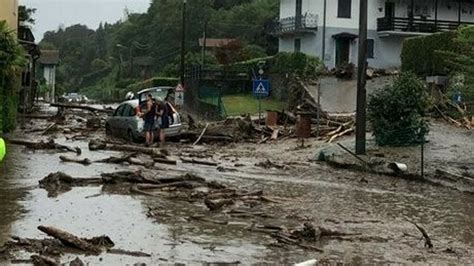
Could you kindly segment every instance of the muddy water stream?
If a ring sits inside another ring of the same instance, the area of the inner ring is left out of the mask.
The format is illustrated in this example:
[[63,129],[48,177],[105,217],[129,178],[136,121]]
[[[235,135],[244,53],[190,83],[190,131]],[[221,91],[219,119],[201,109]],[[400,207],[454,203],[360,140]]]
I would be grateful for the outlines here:
[[[99,187],[76,188],[55,198],[47,198],[47,192],[37,187],[38,180],[52,172],[61,171],[76,177],[93,177],[105,172],[124,170],[129,167],[101,164],[86,166],[60,163],[56,153],[32,152],[25,151],[22,147],[11,146],[6,160],[0,168],[0,245],[12,235],[31,238],[44,238],[43,234],[35,228],[39,225],[52,225],[85,237],[108,235],[115,243],[117,248],[152,253],[152,258],[140,258],[107,254],[96,257],[80,257],[92,265],[124,265],[142,262],[151,265],[170,262],[194,263],[239,261],[244,264],[259,263],[293,263],[315,258],[352,263],[408,263],[412,262],[433,263],[474,264],[474,196],[444,188],[379,176],[363,175],[364,182],[360,182],[362,176],[348,171],[338,171],[314,164],[305,170],[283,171],[270,171],[248,167],[237,173],[218,173],[215,168],[178,165],[179,171],[193,171],[207,178],[221,180],[252,189],[263,189],[268,193],[289,198],[279,209],[274,209],[276,218],[268,222],[279,224],[279,218],[290,215],[296,217],[294,225],[301,224],[305,219],[351,232],[357,232],[371,239],[364,241],[351,241],[329,240],[319,244],[325,253],[317,253],[295,247],[288,249],[268,246],[271,240],[267,235],[249,232],[245,227],[250,225],[251,221],[240,221],[228,226],[190,222],[182,218],[201,211],[203,206],[163,199],[125,195],[104,191]],[[423,245],[419,233],[408,220],[423,224],[435,244],[435,252],[429,252]],[[85,142],[71,142],[67,145],[83,147],[83,156],[93,160],[119,154],[111,152],[89,152]],[[165,214],[162,219],[150,219],[146,214],[149,208],[160,208]],[[75,255],[66,255],[61,262],[73,260]],[[29,254],[18,254],[18,257],[29,258]]]

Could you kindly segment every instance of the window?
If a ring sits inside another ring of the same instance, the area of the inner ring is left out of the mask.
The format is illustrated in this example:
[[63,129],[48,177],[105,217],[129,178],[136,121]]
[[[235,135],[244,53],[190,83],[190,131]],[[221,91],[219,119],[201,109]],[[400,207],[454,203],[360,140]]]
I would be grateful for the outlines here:
[[114,113],[113,116],[121,116],[123,111],[125,107],[125,105],[122,105],[118,107]]
[[368,39],[367,42],[367,58],[372,59],[374,58],[374,53],[375,43],[374,39]]
[[338,0],[338,18],[351,18],[351,9],[352,5],[351,0]]
[[295,39],[294,50],[296,52],[301,52],[301,39]]
[[122,113],[122,116],[127,117],[134,116],[133,113],[134,110],[133,110],[132,106],[131,106],[127,104],[127,106],[126,104]]

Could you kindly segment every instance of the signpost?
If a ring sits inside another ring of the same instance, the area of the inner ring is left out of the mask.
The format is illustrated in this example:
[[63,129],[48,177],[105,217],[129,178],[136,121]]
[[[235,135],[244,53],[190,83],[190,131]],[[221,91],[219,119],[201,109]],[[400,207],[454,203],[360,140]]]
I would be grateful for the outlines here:
[[180,84],[179,83],[175,89],[175,94],[176,92],[175,99],[175,104],[178,106],[183,106],[184,104],[184,89],[182,85]]
[[260,79],[256,80],[253,80],[253,95],[258,98],[259,102],[259,119],[261,120],[262,117],[261,102],[262,97],[268,97],[269,95],[270,90],[269,89],[269,81],[267,80]]

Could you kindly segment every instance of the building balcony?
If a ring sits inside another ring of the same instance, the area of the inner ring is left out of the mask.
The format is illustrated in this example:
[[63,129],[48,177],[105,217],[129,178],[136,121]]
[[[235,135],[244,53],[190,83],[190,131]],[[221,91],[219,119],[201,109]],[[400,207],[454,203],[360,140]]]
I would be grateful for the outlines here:
[[470,22],[449,21],[445,20],[423,19],[413,18],[389,17],[377,18],[377,29],[380,35],[409,35],[413,36],[420,35],[425,35],[437,32],[448,31],[457,29],[460,25],[467,24],[474,24],[474,23]]
[[307,15],[302,15],[290,17],[283,18],[278,21],[273,25],[272,30],[272,34],[281,37],[287,36],[291,36],[303,34],[314,33],[317,31],[318,25],[318,16],[313,14],[305,14]]

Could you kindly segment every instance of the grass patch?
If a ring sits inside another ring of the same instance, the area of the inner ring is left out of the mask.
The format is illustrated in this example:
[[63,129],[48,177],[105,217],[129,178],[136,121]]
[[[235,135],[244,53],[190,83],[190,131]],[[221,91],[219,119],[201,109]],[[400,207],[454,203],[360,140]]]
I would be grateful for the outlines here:
[[[249,113],[253,115],[258,114],[259,110],[258,98],[257,98],[250,94],[239,94],[237,95],[227,95],[222,97],[223,102],[228,116],[235,116]],[[286,103],[284,102],[269,98],[263,98],[261,103],[262,107],[262,112],[265,112],[265,110],[281,110],[286,107]]]

